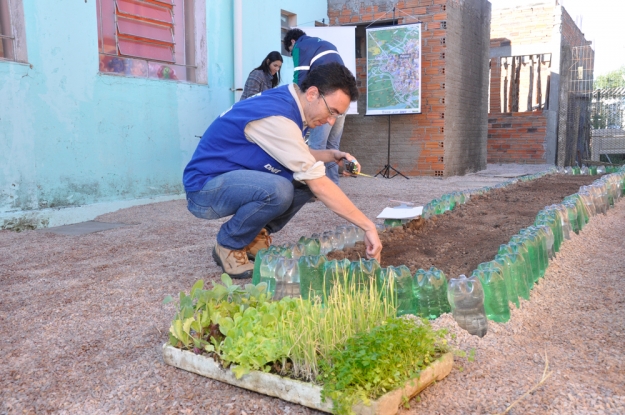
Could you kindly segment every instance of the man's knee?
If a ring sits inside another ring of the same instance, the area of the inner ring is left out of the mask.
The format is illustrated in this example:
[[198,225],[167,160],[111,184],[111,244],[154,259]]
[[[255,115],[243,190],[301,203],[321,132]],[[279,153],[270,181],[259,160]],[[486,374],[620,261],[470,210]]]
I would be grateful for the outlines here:
[[294,194],[294,188],[292,183],[285,179],[277,182],[270,197],[270,203],[274,204],[278,204],[282,206],[286,210],[291,204],[293,200]]

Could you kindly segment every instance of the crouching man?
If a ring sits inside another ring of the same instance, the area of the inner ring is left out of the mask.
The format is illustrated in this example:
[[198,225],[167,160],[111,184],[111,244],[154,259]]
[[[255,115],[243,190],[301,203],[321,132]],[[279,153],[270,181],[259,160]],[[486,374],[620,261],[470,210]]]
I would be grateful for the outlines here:
[[254,266],[250,261],[260,249],[268,247],[272,241],[270,235],[281,230],[310,198],[314,195],[335,213],[364,230],[367,257],[379,260],[382,246],[374,223],[358,210],[337,185],[325,176],[325,162],[342,163],[343,158],[354,159],[350,154],[337,150],[315,150],[308,148],[303,137],[307,128],[314,128],[327,123],[333,125],[338,118],[343,118],[351,101],[357,101],[358,93],[354,77],[346,67],[337,63],[330,63],[311,70],[302,85],[292,84],[271,89],[237,103],[218,117],[205,132],[183,174],[183,183],[186,191],[189,211],[197,217],[210,220],[233,215],[220,227],[212,254],[215,261],[233,278],[251,278]]

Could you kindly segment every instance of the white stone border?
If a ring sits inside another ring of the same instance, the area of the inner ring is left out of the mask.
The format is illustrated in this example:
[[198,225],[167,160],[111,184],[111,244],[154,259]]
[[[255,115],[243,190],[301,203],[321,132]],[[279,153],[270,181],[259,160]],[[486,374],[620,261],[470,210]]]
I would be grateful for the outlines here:
[[[313,384],[258,371],[253,371],[237,380],[232,371],[221,367],[214,359],[187,351],[181,350],[164,343],[163,348],[164,362],[172,366],[210,378],[236,386],[305,406],[325,412],[332,413],[333,403],[329,400],[321,402],[321,387]],[[359,415],[396,415],[399,408],[406,400],[415,396],[434,382],[445,378],[451,371],[453,364],[453,353],[446,353],[421,372],[420,377],[407,382],[403,388],[395,390],[384,395],[377,400],[371,401],[371,405],[358,404],[354,406],[354,412]]]

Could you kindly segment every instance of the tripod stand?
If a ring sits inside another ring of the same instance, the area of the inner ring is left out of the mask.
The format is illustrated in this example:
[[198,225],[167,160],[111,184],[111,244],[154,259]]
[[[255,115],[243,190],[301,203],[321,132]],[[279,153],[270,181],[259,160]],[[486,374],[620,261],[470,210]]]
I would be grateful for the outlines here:
[[[390,165],[390,145],[391,123],[391,119],[389,114],[388,116],[388,137],[387,160],[387,164],[377,173],[376,173],[374,177],[380,175],[385,178],[389,179],[399,175],[407,179],[410,179],[399,171],[394,168]],[[391,170],[396,173],[391,176],[390,174]]]

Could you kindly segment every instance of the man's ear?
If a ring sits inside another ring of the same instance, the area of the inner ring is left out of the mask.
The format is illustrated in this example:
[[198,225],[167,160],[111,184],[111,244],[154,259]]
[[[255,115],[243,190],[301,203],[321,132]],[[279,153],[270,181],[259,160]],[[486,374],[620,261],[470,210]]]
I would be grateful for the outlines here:
[[296,42],[294,39],[291,39],[291,47],[295,47],[294,46]]
[[317,87],[315,86],[311,86],[306,90],[305,94],[306,94],[307,101],[311,102],[316,99],[317,99],[319,95],[319,91]]

